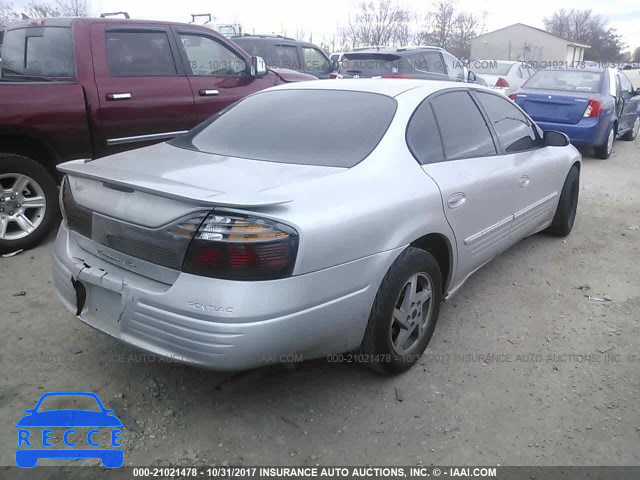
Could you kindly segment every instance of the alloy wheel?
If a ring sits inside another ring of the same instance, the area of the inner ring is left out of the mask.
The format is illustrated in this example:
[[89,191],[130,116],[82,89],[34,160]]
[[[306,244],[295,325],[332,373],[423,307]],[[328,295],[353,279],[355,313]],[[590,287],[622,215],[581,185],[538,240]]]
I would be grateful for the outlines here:
[[38,228],[44,219],[46,208],[46,200],[43,188],[29,176],[16,173],[0,174],[0,240],[17,240],[27,237]]
[[431,320],[433,308],[433,285],[429,275],[422,271],[411,276],[402,288],[394,306],[390,332],[392,345],[395,353],[401,356],[406,355],[423,337]]

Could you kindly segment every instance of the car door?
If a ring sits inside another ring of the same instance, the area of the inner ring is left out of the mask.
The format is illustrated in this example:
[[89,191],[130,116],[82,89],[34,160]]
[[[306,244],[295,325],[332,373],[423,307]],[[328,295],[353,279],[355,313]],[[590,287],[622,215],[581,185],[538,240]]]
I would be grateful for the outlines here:
[[175,42],[168,26],[158,24],[151,27],[129,26],[99,22],[91,27],[91,47],[94,60],[94,72],[99,101],[98,110],[94,112],[99,128],[95,136],[96,155],[101,156],[167,139],[196,125],[194,114],[194,100],[188,80],[184,73]]
[[224,38],[213,32],[209,33],[194,29],[174,27],[179,50],[195,102],[195,113],[198,123],[205,120],[243,97],[273,85],[273,76],[270,74],[260,77],[250,75],[250,58],[231,47]]
[[540,230],[552,221],[566,174],[566,163],[558,160],[558,152],[556,147],[545,147],[543,139],[535,125],[518,107],[501,95],[476,90],[473,94],[483,109],[498,139],[501,157],[513,166],[516,177],[517,192],[512,205],[514,216],[512,231],[513,241],[519,240]]
[[620,72],[617,75],[619,80],[622,100],[623,103],[622,112],[620,116],[618,131],[621,135],[632,128],[638,115],[638,98],[633,88],[632,84],[626,75]]
[[458,265],[456,277],[453,284],[457,284],[508,247],[513,216],[512,208],[517,188],[517,181],[512,158],[499,155],[491,132],[481,112],[468,92],[460,89],[443,93],[423,103],[412,117],[408,131],[408,144],[422,165],[423,170],[433,179],[440,188],[445,215],[455,235],[458,254]]

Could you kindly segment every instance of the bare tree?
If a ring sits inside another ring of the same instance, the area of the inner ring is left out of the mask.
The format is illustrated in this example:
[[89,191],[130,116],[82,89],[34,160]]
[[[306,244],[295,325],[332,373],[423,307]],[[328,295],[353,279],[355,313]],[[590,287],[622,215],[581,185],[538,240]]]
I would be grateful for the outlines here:
[[462,58],[469,59],[470,53],[470,41],[477,36],[480,28],[480,24],[477,18],[472,13],[458,13],[456,18],[451,36],[451,40],[449,46],[450,52],[458,58]]
[[348,24],[341,32],[351,47],[366,45],[384,45],[399,44],[409,40],[409,25],[413,14],[394,0],[366,0],[359,3],[357,12],[349,18]]
[[45,1],[39,1],[33,0],[27,6],[25,14],[32,18],[57,17],[86,17],[90,15],[90,8],[88,0],[57,0],[53,3]]
[[56,4],[63,16],[78,17],[86,17],[90,15],[90,5],[88,0],[57,0]]
[[17,13],[14,9],[12,4],[4,1],[0,1],[0,28],[4,28],[10,23],[19,19],[19,17]]
[[565,39],[586,44],[592,47],[585,52],[585,59],[605,61],[615,61],[621,58],[622,50],[625,46],[616,30],[608,27],[606,18],[598,15],[593,15],[591,10],[568,10],[560,9],[551,16],[543,18],[545,29],[550,33]]
[[37,2],[33,0],[26,6],[26,15],[31,18],[62,17],[62,13],[55,6],[49,3],[45,2]]
[[435,3],[435,11],[433,14],[433,33],[436,46],[446,48],[450,43],[456,21],[455,12],[455,3],[450,0],[441,0]]
[[298,28],[296,31],[295,36],[294,38],[298,41],[306,41],[305,36],[306,38],[306,35],[304,29]]
[[640,62],[640,47],[639,47],[635,49],[632,56],[632,61],[636,62]]

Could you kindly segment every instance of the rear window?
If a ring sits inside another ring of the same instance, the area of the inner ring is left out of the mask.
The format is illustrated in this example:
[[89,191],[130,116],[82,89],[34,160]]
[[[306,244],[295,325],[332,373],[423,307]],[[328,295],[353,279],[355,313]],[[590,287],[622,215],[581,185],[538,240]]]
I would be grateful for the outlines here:
[[75,77],[75,69],[71,29],[64,27],[30,27],[14,30],[10,30],[6,32],[2,49],[2,77],[7,78],[30,77],[48,77],[71,78]]
[[394,116],[397,104],[393,98],[372,93],[331,90],[276,90],[256,94],[242,100],[220,113],[188,134],[171,141],[171,145],[219,155],[282,163],[340,167],[352,167],[369,155],[384,135]]
[[603,76],[602,72],[593,72],[578,70],[574,71],[568,70],[541,70],[534,75],[524,84],[523,88],[534,89],[567,91],[586,92],[600,92],[602,86]]
[[365,77],[390,75],[398,73],[400,74],[413,71],[413,67],[408,60],[404,59],[398,55],[390,54],[376,54],[359,53],[355,54],[345,54],[341,62],[339,70],[341,74],[352,75],[367,76]]

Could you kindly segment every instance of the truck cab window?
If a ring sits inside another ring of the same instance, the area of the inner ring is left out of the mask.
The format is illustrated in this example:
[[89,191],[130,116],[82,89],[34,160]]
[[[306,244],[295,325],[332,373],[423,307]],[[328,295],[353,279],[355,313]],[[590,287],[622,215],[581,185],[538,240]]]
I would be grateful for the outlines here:
[[168,76],[177,75],[175,64],[166,32],[150,32],[106,31],[106,51],[107,61],[111,75],[115,77],[137,77]]
[[203,35],[187,34],[180,34],[180,38],[188,59],[192,75],[199,76],[237,76],[242,74],[247,71],[247,66],[245,61],[235,53],[219,42],[212,38]]

